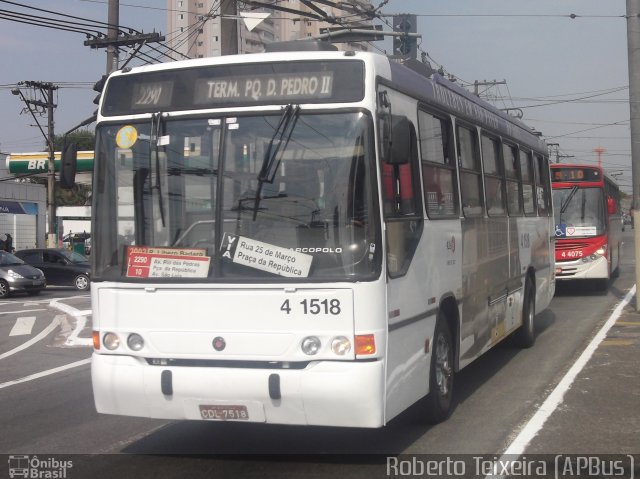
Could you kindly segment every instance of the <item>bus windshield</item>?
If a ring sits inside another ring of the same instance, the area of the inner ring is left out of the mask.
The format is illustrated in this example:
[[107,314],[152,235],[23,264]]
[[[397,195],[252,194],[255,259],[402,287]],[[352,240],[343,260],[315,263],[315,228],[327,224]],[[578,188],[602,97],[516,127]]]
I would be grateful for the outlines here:
[[555,221],[556,225],[566,227],[566,236],[580,237],[595,236],[605,234],[605,223],[604,200],[603,192],[602,188],[593,187],[583,188],[575,186],[571,188],[560,188],[553,189],[553,198]]
[[358,281],[378,277],[381,267],[380,227],[375,214],[375,174],[371,117],[362,112],[318,113],[301,113],[299,108],[291,106],[269,115],[175,119],[159,114],[145,121],[102,124],[97,129],[93,208],[95,240],[93,255],[94,280],[220,281],[345,280]]

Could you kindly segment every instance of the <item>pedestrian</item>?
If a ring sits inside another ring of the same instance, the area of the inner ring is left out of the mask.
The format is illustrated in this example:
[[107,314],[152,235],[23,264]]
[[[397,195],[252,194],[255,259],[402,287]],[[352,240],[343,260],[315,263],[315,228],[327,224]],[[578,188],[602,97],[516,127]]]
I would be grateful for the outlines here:
[[13,249],[12,240],[12,236],[8,233],[6,233],[6,239],[4,245],[4,250],[10,253],[12,253]]
[[634,228],[634,208],[632,205],[629,211],[630,219],[631,226],[633,230]]

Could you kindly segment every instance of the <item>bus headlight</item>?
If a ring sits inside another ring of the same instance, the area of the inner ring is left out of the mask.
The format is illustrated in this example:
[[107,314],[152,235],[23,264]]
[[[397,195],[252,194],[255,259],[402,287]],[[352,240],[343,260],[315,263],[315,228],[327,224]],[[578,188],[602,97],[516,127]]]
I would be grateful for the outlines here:
[[107,332],[103,337],[103,343],[105,347],[109,350],[114,350],[118,348],[120,344],[120,341],[118,337],[115,333]]
[[351,349],[351,344],[348,338],[342,336],[338,336],[340,337],[335,337],[332,341],[331,348],[333,352],[337,355],[343,356],[347,354]]
[[140,351],[144,346],[144,341],[142,337],[138,334],[134,333],[129,335],[127,339],[127,343],[130,349],[134,351]]
[[607,246],[605,245],[604,245],[597,250],[596,249],[596,254],[600,255],[601,256],[605,255],[607,250]]
[[317,354],[320,349],[321,345],[320,339],[314,336],[311,336],[304,338],[301,344],[301,348],[304,354],[309,355],[313,355]]

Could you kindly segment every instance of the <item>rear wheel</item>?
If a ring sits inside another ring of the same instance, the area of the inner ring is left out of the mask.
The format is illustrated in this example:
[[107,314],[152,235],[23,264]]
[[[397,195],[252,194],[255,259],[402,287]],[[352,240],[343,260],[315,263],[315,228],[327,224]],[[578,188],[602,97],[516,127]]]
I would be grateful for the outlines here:
[[534,326],[535,310],[535,295],[533,286],[531,280],[526,280],[522,311],[522,317],[523,323],[514,334],[514,341],[517,346],[523,348],[528,348],[534,345],[535,341],[535,330]]
[[451,332],[446,322],[442,316],[439,316],[437,320],[433,342],[433,348],[431,356],[429,382],[430,384],[429,393],[426,398],[426,408],[425,415],[428,422],[434,424],[441,422],[448,418],[451,412],[453,395],[454,378],[453,357],[454,351]]
[[9,296],[10,288],[7,282],[3,280],[0,280],[0,299],[3,299],[8,297]]

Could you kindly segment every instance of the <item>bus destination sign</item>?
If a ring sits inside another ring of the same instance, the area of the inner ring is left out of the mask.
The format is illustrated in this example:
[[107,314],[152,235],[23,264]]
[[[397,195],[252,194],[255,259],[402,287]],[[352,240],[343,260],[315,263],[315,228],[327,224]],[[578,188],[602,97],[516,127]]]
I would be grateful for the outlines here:
[[323,99],[330,98],[333,93],[333,72],[317,73],[277,74],[270,74],[245,77],[229,77],[198,80],[196,84],[194,103],[198,105],[212,105],[220,103],[238,102],[245,103],[253,101],[271,100],[276,102],[287,101],[295,101],[305,99]]
[[593,168],[573,167],[554,168],[552,170],[552,182],[598,182],[603,180],[599,170]]
[[243,106],[279,105],[291,103],[344,103],[361,101],[364,97],[365,70],[363,61],[358,60],[271,62],[249,64],[207,65],[193,67],[114,75],[107,82],[101,105],[101,113],[105,116],[113,116],[146,113],[198,110],[213,108],[233,108]]

